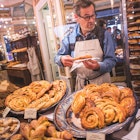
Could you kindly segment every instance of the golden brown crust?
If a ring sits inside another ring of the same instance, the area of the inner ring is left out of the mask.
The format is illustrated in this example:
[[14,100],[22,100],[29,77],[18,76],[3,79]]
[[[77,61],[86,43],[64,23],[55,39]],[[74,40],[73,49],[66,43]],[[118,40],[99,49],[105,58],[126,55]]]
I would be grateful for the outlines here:
[[123,98],[133,96],[133,93],[131,89],[126,87],[125,87],[121,89],[120,90],[120,102]]
[[103,128],[105,126],[104,121],[104,114],[101,109],[94,107],[90,107],[92,108],[87,108],[82,111],[82,115],[80,116],[81,118],[81,126],[82,124],[83,128],[88,129],[92,129],[97,127],[99,128]]
[[44,140],[48,138],[49,136],[49,139],[54,140],[61,140],[59,139],[71,140],[73,139],[73,135],[67,131],[63,131],[61,132],[57,131],[54,125],[50,122],[48,120],[45,116],[42,116],[37,119],[39,120],[33,120],[29,123],[21,123],[20,131],[21,135],[22,135],[28,140]]
[[12,140],[24,140],[24,137],[20,134],[16,134],[14,135],[9,139]]
[[120,88],[113,84],[107,83],[105,83],[100,85],[90,84],[84,87],[83,90],[79,91],[75,94],[74,99],[71,106],[73,112],[76,116],[76,117],[80,118],[81,123],[84,128],[87,129],[94,129],[92,128],[85,126],[84,125],[82,121],[83,114],[85,113],[85,109],[88,113],[89,108],[97,108],[103,111],[104,115],[104,121],[105,125],[110,125],[110,124],[118,122],[121,123],[126,120],[127,117],[132,115],[134,113],[136,105],[136,101],[133,95],[133,93],[131,89],[129,88]]
[[101,107],[101,109],[104,113],[105,119],[105,123],[108,125],[112,123],[119,122],[121,123],[122,122],[126,119],[126,115],[125,111],[117,102],[109,101],[107,102],[102,104],[102,106],[98,106],[100,109]]
[[73,58],[73,60],[79,60],[83,59],[92,58],[92,56],[90,55],[83,55],[85,56],[81,56]]
[[85,95],[83,91],[81,91],[83,90],[79,91],[75,94],[74,99],[71,105],[71,108],[75,115],[76,115],[82,110],[85,105]]
[[40,81],[35,81],[33,82],[28,86],[23,87],[13,92],[13,93],[6,97],[5,104],[7,106],[11,108],[12,110],[17,111],[23,111],[27,108],[35,108],[38,110],[45,109],[52,106],[53,105],[62,99],[62,98],[66,92],[66,82],[62,80],[55,80],[51,85],[48,81],[42,80]]
[[132,95],[131,97],[126,97],[121,100],[120,105],[125,109],[127,117],[130,116],[132,116],[133,112],[134,113],[136,105],[135,99]]

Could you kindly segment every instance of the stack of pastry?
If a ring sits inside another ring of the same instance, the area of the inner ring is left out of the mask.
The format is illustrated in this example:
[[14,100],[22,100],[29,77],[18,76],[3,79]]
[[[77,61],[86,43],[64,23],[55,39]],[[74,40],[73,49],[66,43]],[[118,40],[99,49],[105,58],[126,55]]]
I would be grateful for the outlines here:
[[127,117],[131,116],[134,112],[135,111],[136,103],[132,90],[129,88],[125,87],[121,89],[116,86],[117,85],[105,83],[101,85],[90,84],[80,91],[79,91],[75,94],[74,99],[72,103],[71,108],[76,117],[80,118],[82,127],[86,129],[102,128],[108,125],[110,125],[117,122],[121,123],[125,121]]
[[72,140],[73,138],[72,134],[67,131],[63,131],[61,132],[56,130],[55,126],[50,122],[48,120],[45,116],[42,116],[37,119],[39,120],[33,120],[29,123],[21,123],[20,130],[20,134],[16,134],[13,136],[12,136],[10,140],[39,140],[64,140],[62,139],[68,140]]
[[17,111],[23,111],[27,108],[34,108],[37,110],[45,109],[51,106],[56,103],[63,97],[66,92],[66,85],[65,81],[61,80],[54,80],[52,84],[47,81],[43,80],[39,81],[32,82],[29,86],[26,86],[15,91],[7,97],[5,101],[5,105],[12,109],[12,110]]

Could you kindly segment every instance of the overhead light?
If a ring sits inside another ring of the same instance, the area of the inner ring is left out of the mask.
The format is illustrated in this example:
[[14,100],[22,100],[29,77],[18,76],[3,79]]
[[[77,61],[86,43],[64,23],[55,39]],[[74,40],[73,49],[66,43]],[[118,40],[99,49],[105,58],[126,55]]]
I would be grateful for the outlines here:
[[0,6],[1,7],[3,8],[4,6],[2,3]]
[[114,0],[110,0],[112,9],[113,9],[114,5]]

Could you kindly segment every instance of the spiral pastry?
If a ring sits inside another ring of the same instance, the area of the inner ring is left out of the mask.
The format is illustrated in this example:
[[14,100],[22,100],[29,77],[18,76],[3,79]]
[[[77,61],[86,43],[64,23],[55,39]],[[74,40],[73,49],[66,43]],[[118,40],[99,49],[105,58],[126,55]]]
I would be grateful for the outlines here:
[[104,119],[104,114],[101,109],[94,107],[90,107],[92,108],[87,108],[82,111],[82,115],[80,116],[81,118],[81,124],[83,128],[88,129],[92,129],[97,127],[99,128],[103,128],[105,126]]
[[94,102],[96,100],[101,99],[101,94],[100,96],[99,92],[93,92],[91,93],[86,95],[86,98],[88,98]]
[[92,93],[93,92],[98,92],[100,86],[95,84],[89,84],[85,86],[83,90],[88,94]]
[[133,94],[133,93],[131,89],[127,87],[120,89],[120,101],[124,98],[128,96],[131,96],[132,98]]
[[131,97],[126,97],[121,100],[120,105],[125,109],[127,117],[129,116],[133,116],[131,115],[133,114],[135,110],[136,104],[135,98],[133,96]]
[[101,99],[108,99],[114,101],[119,102],[119,98],[114,94],[113,93],[112,91],[107,91],[109,92],[102,93],[101,97],[103,98]]
[[108,125],[112,123],[119,122],[120,122],[120,123],[124,121],[126,117],[126,113],[123,107],[116,102],[112,101],[109,101],[107,102],[103,104],[101,104],[103,105],[98,107],[100,108],[101,106],[102,111],[104,112],[105,120],[105,124]]
[[22,95],[18,95],[20,96],[14,96],[16,97],[12,98],[8,104],[9,107],[15,111],[23,111],[28,105],[31,101],[31,100],[28,96]]
[[20,88],[20,92],[16,92],[12,93],[18,95],[16,96],[21,95],[25,95],[29,97],[32,101],[36,99],[36,93],[31,90],[30,87],[31,86],[27,86]]
[[29,85],[31,90],[35,93],[37,94],[37,99],[43,96],[47,90],[48,91],[52,86],[53,85],[48,82],[49,81],[44,80],[40,80],[42,81],[35,81],[33,82]]
[[104,83],[100,85],[100,90],[98,90],[102,93],[108,92],[108,91],[113,93],[116,97],[119,97],[120,95],[120,91],[118,87],[116,85],[108,83]]
[[80,91],[79,91],[75,94],[74,99],[71,105],[71,108],[75,115],[79,114],[79,113],[84,107],[86,102],[85,101],[85,94],[82,90]]

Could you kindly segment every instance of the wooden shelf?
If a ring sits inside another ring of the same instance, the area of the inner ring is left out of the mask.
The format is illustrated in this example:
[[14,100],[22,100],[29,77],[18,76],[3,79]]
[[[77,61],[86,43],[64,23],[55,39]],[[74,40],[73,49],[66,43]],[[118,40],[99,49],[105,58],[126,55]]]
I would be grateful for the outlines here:
[[27,47],[23,48],[17,49],[10,51],[13,53],[26,52],[27,51]]

